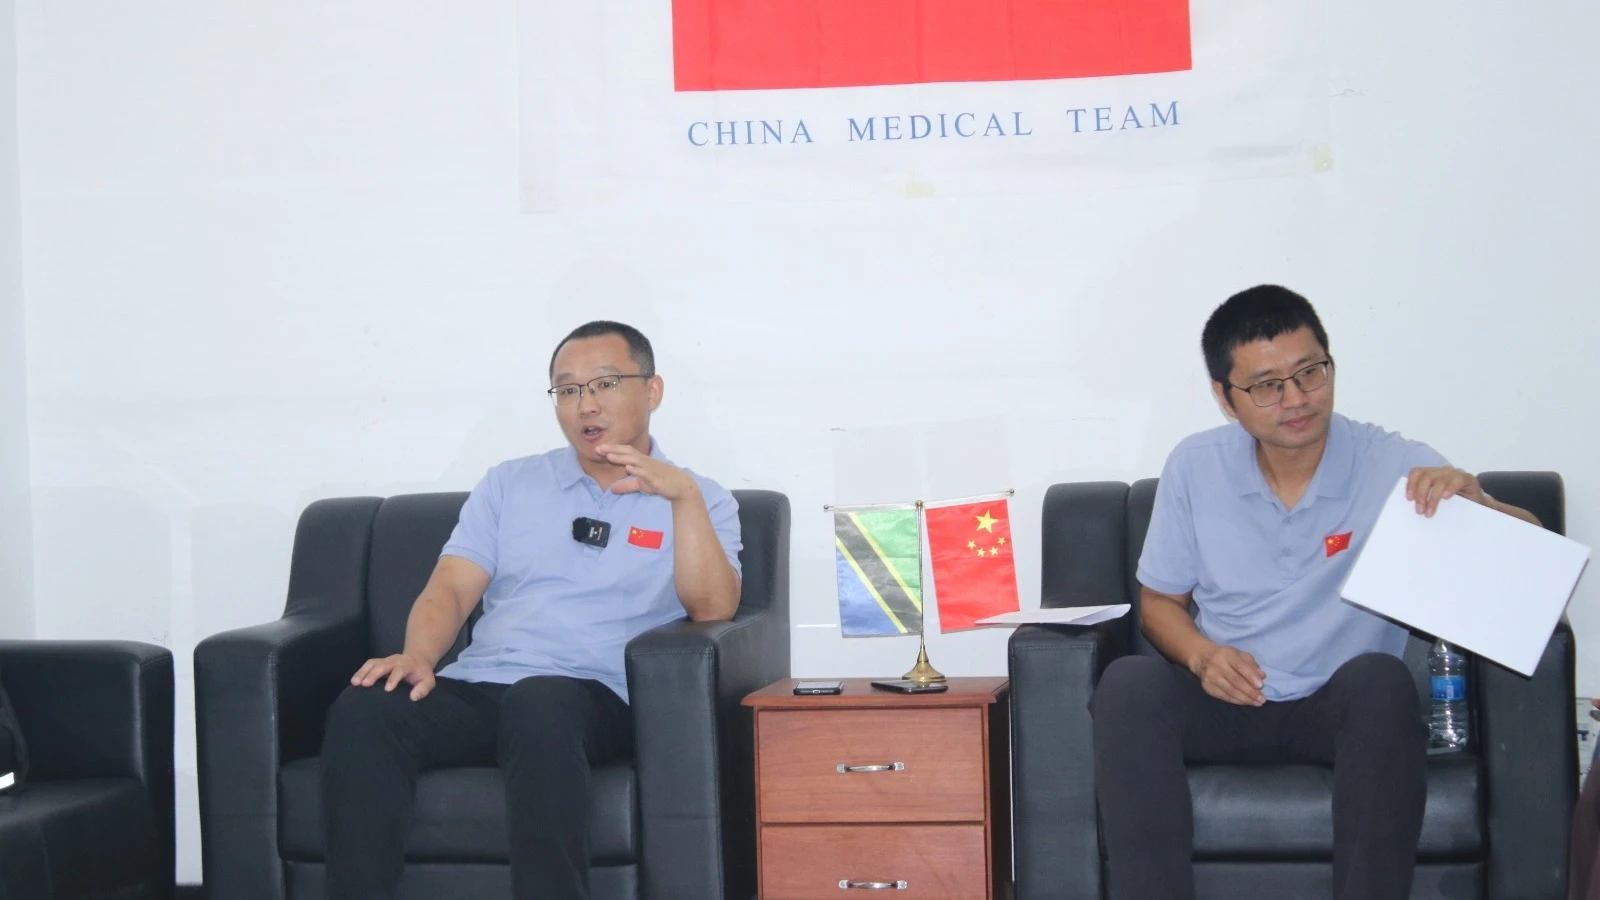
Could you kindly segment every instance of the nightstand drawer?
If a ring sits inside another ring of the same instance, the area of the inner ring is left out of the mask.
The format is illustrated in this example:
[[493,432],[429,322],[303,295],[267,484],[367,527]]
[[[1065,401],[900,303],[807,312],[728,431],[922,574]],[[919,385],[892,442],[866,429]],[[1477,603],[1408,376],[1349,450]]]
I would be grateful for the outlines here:
[[985,819],[986,772],[981,710],[970,708],[917,709],[760,710],[757,728],[761,820],[768,823],[981,822]]
[[988,896],[987,848],[982,824],[966,825],[884,826],[769,826],[761,830],[762,900],[848,900],[853,897],[931,900],[971,900]]

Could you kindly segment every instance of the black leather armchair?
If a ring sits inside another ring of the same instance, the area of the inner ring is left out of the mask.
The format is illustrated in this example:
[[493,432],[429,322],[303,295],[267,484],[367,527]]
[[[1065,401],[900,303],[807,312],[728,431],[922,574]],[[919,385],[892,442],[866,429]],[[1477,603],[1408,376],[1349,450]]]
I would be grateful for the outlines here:
[[[458,516],[465,493],[323,500],[305,510],[297,529],[286,613],[275,622],[209,637],[195,651],[198,748],[204,879],[209,896],[229,900],[325,897],[318,759],[327,710],[362,660],[399,651],[410,606],[423,586]],[[739,700],[747,693],[789,674],[789,504],[783,494],[736,490],[743,535],[743,596],[734,620],[714,623],[677,622],[641,635],[625,650],[637,748],[633,762],[597,769],[592,792],[591,886],[597,898],[712,900],[752,897],[755,887],[752,722]],[[426,771],[419,784],[401,893],[406,898],[503,898],[511,896],[502,794],[497,768]],[[446,661],[467,644],[475,613]]]
[[[1126,653],[1156,654],[1139,628],[1139,588],[1134,573],[1151,513],[1156,480],[1138,482],[1061,484],[1051,487],[1044,502],[1042,601],[1046,608],[1133,603],[1129,617],[1091,627],[1026,626],[1015,631],[1010,643],[1017,900],[1101,898],[1104,884],[1093,780],[1092,725],[1087,704],[1101,673],[1112,660]],[[1531,680],[1489,662],[1468,659],[1473,743],[1466,751],[1430,757],[1427,802],[1413,897],[1562,900],[1577,767],[1574,721],[1574,640],[1566,621],[1561,622]],[[1332,883],[1331,770],[1316,766],[1211,766],[1192,766],[1188,779],[1194,803],[1196,888],[1200,897],[1329,897]],[[1532,511],[1552,531],[1564,531],[1564,496],[1559,474],[1507,472],[1480,476],[1490,495]],[[1427,707],[1427,639],[1413,635],[1405,654]]]
[[0,898],[168,900],[174,891],[173,657],[165,648],[133,642],[63,641],[0,641],[0,672],[30,752],[31,766],[25,788],[0,797]]

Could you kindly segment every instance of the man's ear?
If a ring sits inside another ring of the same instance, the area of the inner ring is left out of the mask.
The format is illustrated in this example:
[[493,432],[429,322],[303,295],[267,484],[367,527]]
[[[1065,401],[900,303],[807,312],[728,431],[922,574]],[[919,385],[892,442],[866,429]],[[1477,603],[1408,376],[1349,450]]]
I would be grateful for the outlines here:
[[1232,404],[1230,388],[1220,382],[1212,381],[1212,387],[1213,395],[1223,415],[1230,420],[1234,420],[1238,418]]
[[649,408],[652,413],[659,407],[664,395],[664,383],[662,379],[659,375],[653,375],[647,382],[649,393]]

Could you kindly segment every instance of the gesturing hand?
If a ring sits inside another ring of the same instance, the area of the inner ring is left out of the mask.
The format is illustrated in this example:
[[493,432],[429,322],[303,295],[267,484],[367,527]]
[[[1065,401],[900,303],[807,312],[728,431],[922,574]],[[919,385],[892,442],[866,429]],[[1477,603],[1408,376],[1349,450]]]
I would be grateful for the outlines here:
[[357,686],[369,687],[387,677],[384,689],[392,692],[400,682],[411,684],[410,699],[416,702],[428,695],[435,687],[435,677],[433,668],[410,656],[403,654],[396,654],[387,657],[370,659],[352,676],[351,683]]
[[1458,495],[1478,503],[1487,505],[1487,499],[1476,476],[1463,470],[1446,466],[1442,467],[1420,467],[1412,469],[1408,477],[1406,496],[1408,500],[1414,501],[1417,513],[1430,517],[1436,512],[1439,502],[1449,497]]
[[1262,706],[1266,701],[1261,689],[1264,684],[1265,673],[1250,654],[1228,646],[1218,645],[1195,659],[1190,668],[1200,680],[1203,688],[1209,695],[1234,704],[1249,706]]
[[628,445],[599,445],[595,450],[614,465],[623,466],[629,476],[611,484],[610,491],[619,494],[641,492],[658,496],[671,501],[677,501],[698,491],[698,486],[690,474],[671,464],[651,457]]

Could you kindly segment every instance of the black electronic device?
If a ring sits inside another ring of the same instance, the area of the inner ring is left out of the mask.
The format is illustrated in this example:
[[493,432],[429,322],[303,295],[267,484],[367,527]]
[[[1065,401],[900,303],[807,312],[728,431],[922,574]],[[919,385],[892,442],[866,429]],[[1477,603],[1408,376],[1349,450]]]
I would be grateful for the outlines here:
[[888,681],[873,681],[872,686],[879,689],[908,694],[933,693],[946,692],[949,684],[941,682],[922,684],[908,680],[890,680]]
[[586,545],[599,548],[603,548],[607,546],[611,529],[610,523],[586,517],[581,517],[573,520],[572,531],[572,536],[574,540]]
[[797,695],[836,695],[842,693],[843,683],[834,679],[833,681],[800,681],[794,686],[793,693]]

